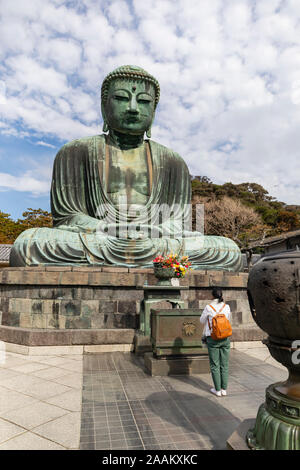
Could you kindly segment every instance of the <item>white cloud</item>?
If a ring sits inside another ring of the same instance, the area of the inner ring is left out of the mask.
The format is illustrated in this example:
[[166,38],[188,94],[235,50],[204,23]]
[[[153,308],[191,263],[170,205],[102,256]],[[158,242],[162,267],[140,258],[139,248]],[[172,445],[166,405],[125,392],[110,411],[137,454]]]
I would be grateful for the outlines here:
[[51,148],[55,149],[56,147],[56,146],[43,141],[39,141],[35,143],[37,144],[35,145],[38,145]]
[[133,18],[130,12],[128,5],[125,0],[115,0],[117,1],[110,2],[110,4],[107,11],[108,11],[108,15],[110,20],[115,24],[119,26],[125,25],[130,26],[133,21]]
[[35,195],[41,195],[49,193],[50,185],[50,180],[41,180],[32,176],[30,172],[26,172],[23,176],[15,176],[5,173],[0,173],[0,190],[11,190],[23,192],[29,192]]
[[59,96],[67,91],[67,79],[65,75],[57,71],[52,67],[41,65],[36,59],[29,58],[24,55],[18,55],[7,59],[6,64],[8,68],[7,86],[13,85],[13,91],[17,92],[21,90],[23,95],[39,92],[52,96]]
[[[152,133],[153,139],[171,147],[185,158],[193,174],[204,174],[218,182],[256,181],[262,184],[275,196],[290,203],[300,203],[298,176],[300,107],[300,37],[298,31],[300,8],[298,0],[244,0],[142,0],[99,0],[68,1],[60,0],[33,0],[29,2],[0,0],[0,79],[5,85],[5,99],[0,102],[0,132],[11,135],[38,136],[40,146],[46,144],[49,136],[67,140],[101,132],[100,87],[104,76],[114,68],[125,63],[140,65],[159,79],[161,86],[161,99]],[[25,179],[11,175],[10,184],[39,190],[37,175],[28,174]]]
[[81,62],[81,46],[73,40],[67,39],[53,39],[47,42],[43,42],[38,46],[39,56],[45,64],[53,63],[61,72],[66,74],[74,72],[79,66]]

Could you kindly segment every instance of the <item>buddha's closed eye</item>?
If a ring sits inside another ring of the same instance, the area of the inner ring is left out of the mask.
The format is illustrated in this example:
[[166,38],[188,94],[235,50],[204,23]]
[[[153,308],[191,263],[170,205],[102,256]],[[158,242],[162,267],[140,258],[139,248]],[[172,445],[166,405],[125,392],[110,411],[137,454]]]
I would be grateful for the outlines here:
[[116,95],[115,94],[114,98],[119,101],[123,101],[128,102],[129,100],[129,98],[124,96]]

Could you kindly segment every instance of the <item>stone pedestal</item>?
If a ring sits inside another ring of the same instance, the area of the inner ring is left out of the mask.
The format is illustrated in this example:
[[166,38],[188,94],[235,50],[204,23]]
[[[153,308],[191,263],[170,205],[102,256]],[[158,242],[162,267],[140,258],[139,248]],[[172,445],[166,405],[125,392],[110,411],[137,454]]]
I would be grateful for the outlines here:
[[151,376],[186,375],[190,375],[208,373],[210,372],[208,354],[203,351],[203,355],[191,356],[180,356],[182,357],[174,356],[164,357],[158,358],[154,357],[152,353],[146,353],[144,356],[144,361],[146,370]]
[[144,298],[141,305],[140,320],[140,327],[139,329],[144,336],[150,336],[151,331],[150,324],[150,317],[151,309],[156,307],[156,305],[163,302],[168,303],[170,307],[174,308],[175,307],[184,308],[186,303],[181,297],[181,291],[186,290],[190,287],[186,286],[177,286],[144,285],[142,288],[144,292]]
[[150,336],[145,336],[142,332],[138,330],[139,331],[135,332],[134,339],[134,351],[137,356],[142,356],[146,353],[152,351],[152,346]]
[[184,308],[188,301],[181,299],[181,292],[190,288],[187,286],[179,286],[179,280],[178,280],[178,285],[163,286],[159,285],[150,285],[146,284],[142,286],[144,293],[144,298],[141,304],[139,329],[135,336],[135,354],[142,355],[146,352],[152,352],[151,340],[150,335],[151,337],[151,309],[163,304],[168,305],[168,308],[174,309],[175,307]]
[[[90,266],[38,266],[27,268],[8,268],[0,269],[0,340],[12,343],[37,346],[41,345],[104,344],[133,344],[135,335],[139,328],[141,304],[144,299],[144,284],[153,285],[157,282],[152,269],[100,267]],[[253,322],[249,308],[246,290],[248,274],[244,273],[230,273],[219,271],[193,271],[180,281],[180,285],[189,288],[182,291],[180,301],[184,302],[187,308],[202,310],[211,299],[211,286],[216,285],[222,287],[225,301],[231,306],[233,321],[233,332],[232,341],[250,341],[263,339],[264,335]],[[163,300],[155,305],[156,309],[171,308],[171,304]],[[147,339],[137,336],[137,343],[147,343]]]
[[255,424],[255,419],[245,419],[228,439],[227,442],[227,449],[230,450],[235,450],[239,451],[246,450],[250,450],[246,442],[246,436],[249,429],[249,428],[253,428]]

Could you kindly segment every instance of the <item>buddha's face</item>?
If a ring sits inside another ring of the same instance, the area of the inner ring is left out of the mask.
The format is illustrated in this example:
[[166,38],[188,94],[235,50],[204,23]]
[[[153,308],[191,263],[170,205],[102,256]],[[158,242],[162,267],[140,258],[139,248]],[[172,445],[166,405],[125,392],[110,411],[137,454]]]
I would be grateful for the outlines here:
[[110,128],[121,133],[135,135],[142,135],[150,128],[154,117],[155,109],[155,90],[153,85],[147,81],[137,80],[114,79],[111,83],[109,87],[107,100],[104,109],[105,118],[107,123]]

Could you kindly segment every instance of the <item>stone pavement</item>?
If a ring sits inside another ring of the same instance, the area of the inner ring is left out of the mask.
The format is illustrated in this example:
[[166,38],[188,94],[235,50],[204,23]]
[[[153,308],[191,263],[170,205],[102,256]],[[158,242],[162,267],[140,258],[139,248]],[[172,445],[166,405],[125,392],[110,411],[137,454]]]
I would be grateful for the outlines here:
[[287,370],[271,358],[266,347],[258,343],[256,348],[231,351],[228,396],[219,398],[209,392],[212,382],[209,374],[171,377],[151,377],[144,372],[143,359],[131,353],[116,352],[96,354],[76,355],[51,354],[51,348],[46,355],[24,355],[6,352],[6,361],[0,365],[0,449],[36,450],[41,449],[153,449],[225,449],[227,439],[244,419],[255,418],[259,406],[264,400],[265,389],[269,384],[287,378]]

